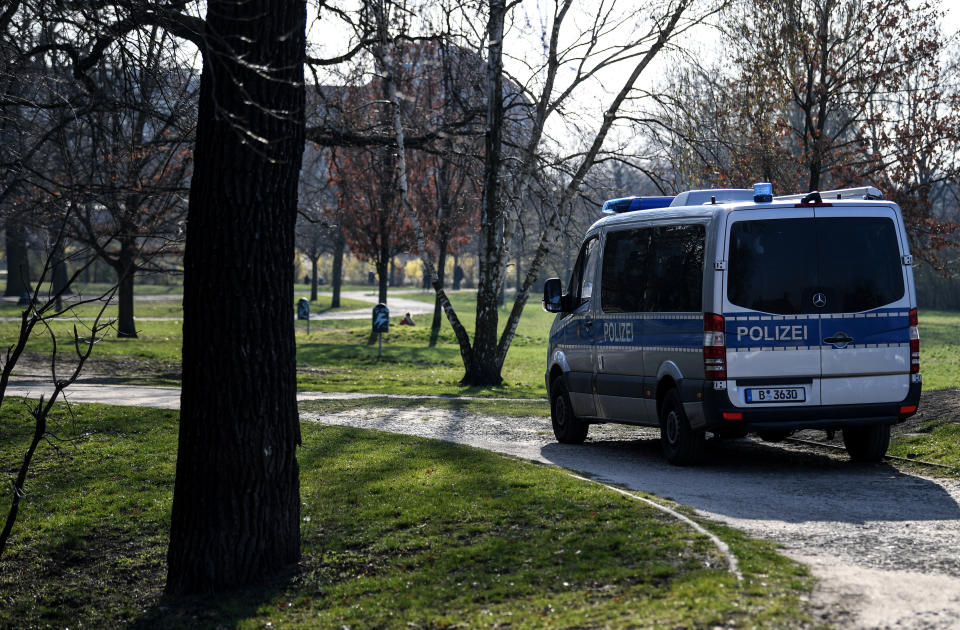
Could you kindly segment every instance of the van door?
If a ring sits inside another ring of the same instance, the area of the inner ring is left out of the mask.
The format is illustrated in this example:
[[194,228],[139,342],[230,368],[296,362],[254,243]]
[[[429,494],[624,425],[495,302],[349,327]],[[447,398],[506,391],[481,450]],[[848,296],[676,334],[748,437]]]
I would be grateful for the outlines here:
[[734,211],[728,215],[725,245],[721,251],[727,252],[722,284],[729,399],[736,406],[815,406],[821,404],[821,333],[818,306],[821,297],[818,280],[817,239],[814,209],[780,207],[767,210]]
[[820,288],[826,304],[821,309],[822,374],[821,395],[823,404],[852,404],[902,401],[909,392],[910,351],[909,346],[910,277],[903,262],[905,237],[896,212],[889,206],[853,207],[817,207],[816,218]]
[[598,326],[594,326],[594,307],[593,290],[596,279],[600,250],[598,237],[594,236],[584,242],[571,276],[568,292],[574,306],[573,310],[565,316],[562,324],[561,341],[563,351],[566,357],[569,370],[566,375],[569,395],[574,414],[580,417],[595,417],[597,413],[594,388],[595,372],[595,350],[594,345]]

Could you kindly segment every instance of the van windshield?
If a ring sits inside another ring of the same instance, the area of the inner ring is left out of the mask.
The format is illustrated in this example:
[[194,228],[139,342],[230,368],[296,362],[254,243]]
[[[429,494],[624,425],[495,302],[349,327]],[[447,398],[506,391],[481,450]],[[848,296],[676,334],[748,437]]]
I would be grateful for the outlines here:
[[[905,290],[895,225],[888,217],[822,217],[816,218],[770,219],[737,221],[730,230],[729,263],[727,292],[730,303],[754,310],[778,314],[859,312],[876,308],[902,299]],[[814,306],[814,297],[819,293],[827,302],[821,307]]]

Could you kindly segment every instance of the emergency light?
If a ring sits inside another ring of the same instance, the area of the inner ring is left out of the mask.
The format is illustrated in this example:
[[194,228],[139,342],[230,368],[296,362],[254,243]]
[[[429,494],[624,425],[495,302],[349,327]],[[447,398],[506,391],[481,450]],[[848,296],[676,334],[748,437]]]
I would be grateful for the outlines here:
[[657,196],[637,197],[630,197],[608,200],[603,204],[602,211],[605,214],[615,214],[639,210],[645,210],[668,207],[675,197],[669,196]]
[[754,190],[754,203],[769,203],[773,201],[772,188],[772,183],[763,182],[761,183],[755,183],[753,188]]

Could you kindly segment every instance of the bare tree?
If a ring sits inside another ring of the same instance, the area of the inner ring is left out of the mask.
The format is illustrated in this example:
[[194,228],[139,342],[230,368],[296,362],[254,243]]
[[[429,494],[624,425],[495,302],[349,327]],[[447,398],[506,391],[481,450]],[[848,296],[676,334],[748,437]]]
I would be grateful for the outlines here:
[[[43,441],[63,440],[51,435],[48,426],[48,419],[58,400],[64,398],[64,391],[77,380],[96,343],[114,324],[102,316],[116,290],[116,285],[104,294],[87,300],[74,301],[65,309],[60,306],[64,293],[86,267],[81,265],[56,293],[43,295],[40,290],[40,285],[49,280],[55,266],[54,253],[50,254],[46,259],[28,305],[21,313],[19,332],[16,341],[6,349],[0,372],[0,406],[5,402],[7,389],[12,373],[27,347],[29,341],[38,329],[51,338],[52,348],[49,360],[51,391],[46,398],[42,395],[27,407],[34,426],[31,439],[11,480],[10,502],[0,535],[0,557],[6,548],[16,522],[21,501],[26,494],[27,481],[34,455]],[[57,336],[50,323],[68,311],[85,303],[101,303],[99,312],[87,329],[81,332],[75,323],[73,329],[73,360],[67,360],[59,348]],[[64,233],[62,229],[57,236],[57,244],[61,246]],[[59,247],[54,247],[53,252],[59,251]]]
[[[643,28],[632,28],[637,12],[619,13],[606,1],[592,11],[592,27],[573,35],[572,42],[561,39],[570,35],[563,27],[573,4],[572,0],[556,2],[549,31],[542,33],[546,46],[542,63],[531,69],[530,79],[513,81],[525,87],[526,98],[522,103],[511,98],[510,108],[523,111],[528,120],[526,136],[518,140],[511,170],[519,173],[520,181],[533,180],[537,169],[552,168],[564,173],[564,184],[550,198],[550,213],[503,330],[499,334],[498,307],[508,260],[513,223],[501,195],[501,170],[504,157],[503,125],[508,105],[503,92],[503,51],[506,16],[518,3],[492,0],[487,4],[485,36],[487,65],[486,96],[485,168],[481,222],[480,268],[475,331],[472,342],[446,298],[431,261],[423,260],[457,338],[466,371],[462,383],[470,385],[500,385],[502,367],[524,307],[544,261],[569,217],[588,172],[605,153],[605,143],[625,101],[633,95],[638,79],[668,43],[692,21],[681,22],[693,2],[682,0],[649,6]],[[596,127],[587,134],[587,143],[565,159],[551,153],[545,132],[548,119],[564,111],[579,87],[595,79],[603,70],[625,64],[630,70],[605,107]],[[373,13],[378,37],[375,53],[381,73],[387,78],[388,90],[395,57],[391,50],[398,38],[387,33],[389,5],[372,3],[379,13]],[[394,106],[396,143],[402,150],[405,140],[399,102],[395,94],[389,99]],[[574,67],[575,76],[559,85],[558,72],[561,67]],[[401,191],[405,189],[406,175],[400,162]],[[626,39],[620,29],[630,34]]]

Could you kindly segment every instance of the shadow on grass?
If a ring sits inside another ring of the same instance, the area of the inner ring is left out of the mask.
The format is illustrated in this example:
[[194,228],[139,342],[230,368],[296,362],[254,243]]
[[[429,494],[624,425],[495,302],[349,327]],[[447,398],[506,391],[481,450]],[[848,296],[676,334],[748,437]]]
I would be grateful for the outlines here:
[[263,607],[273,601],[282,593],[290,589],[299,571],[295,567],[262,585],[204,596],[165,596],[132,622],[128,627],[135,630],[199,629],[237,627],[242,621],[257,617]]

